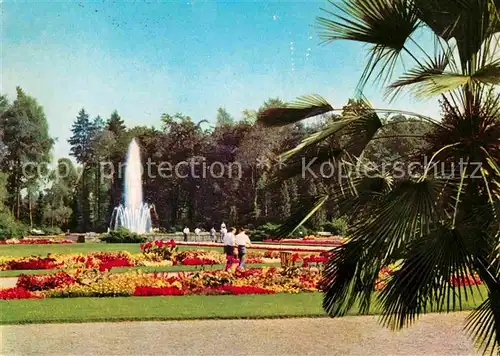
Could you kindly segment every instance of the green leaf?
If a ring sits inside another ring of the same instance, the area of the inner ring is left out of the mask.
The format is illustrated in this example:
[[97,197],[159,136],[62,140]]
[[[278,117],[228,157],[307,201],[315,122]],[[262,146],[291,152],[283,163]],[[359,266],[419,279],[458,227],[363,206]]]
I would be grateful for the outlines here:
[[287,107],[270,108],[265,110],[259,114],[258,121],[267,126],[283,126],[297,122],[307,118],[323,114],[333,110],[333,108],[325,99],[318,95],[308,95],[300,97],[293,102],[285,106]]
[[309,202],[304,202],[301,208],[296,211],[292,216],[275,231],[275,234],[277,238],[285,237],[290,235],[299,228],[313,216],[318,210],[322,208],[324,204],[328,201],[329,197],[327,194],[323,196],[309,198]]
[[467,317],[465,328],[474,340],[477,348],[484,351],[484,353],[490,352],[492,356],[499,347],[497,334],[500,329],[500,313],[497,305],[496,318],[495,315],[495,311],[490,298],[485,300],[478,308]]
[[389,86],[389,92],[407,86],[414,86],[413,91],[417,97],[428,97],[453,91],[465,85],[479,84],[496,85],[500,84],[500,60],[485,65],[471,75],[466,75],[458,73],[449,72],[445,72],[442,67],[421,67],[411,70],[397,81]]
[[356,210],[357,219],[350,231],[348,243],[336,251],[325,272],[323,283],[325,289],[324,308],[332,316],[344,315],[359,298],[362,313],[368,312],[376,278],[380,268],[397,260],[404,251],[407,244],[420,238],[429,232],[443,218],[442,208],[434,204],[445,189],[445,182],[428,178],[421,181],[406,181],[398,182],[393,189],[388,191],[384,188],[378,192],[385,195],[377,197],[374,190],[368,188],[358,192],[359,197],[357,201],[353,199],[353,206]]
[[373,74],[375,68],[380,65],[382,69],[376,79],[381,79],[385,75],[386,79],[390,76],[393,70],[401,52],[404,48],[406,42],[418,27],[418,19],[413,8],[412,2],[403,0],[345,0],[339,5],[330,0],[336,12],[323,9],[330,17],[318,17],[317,22],[320,29],[320,37],[326,42],[334,41],[339,39],[344,40],[356,41],[373,45],[367,66],[360,81],[361,89]]
[[280,155],[279,159],[285,161],[310,146],[316,145],[321,142],[342,130],[354,121],[356,119],[348,119],[336,121],[328,125],[324,128],[310,135],[305,138],[294,148]]
[[468,242],[458,231],[444,226],[437,226],[429,233],[420,238],[410,242],[400,270],[396,271],[380,295],[380,299],[383,304],[383,323],[393,329],[398,329],[412,324],[419,315],[429,311],[449,311],[463,308],[461,302],[463,293],[468,298],[467,288],[453,286],[450,280],[455,277],[460,280],[466,278],[474,269],[474,263],[473,258],[467,248]]

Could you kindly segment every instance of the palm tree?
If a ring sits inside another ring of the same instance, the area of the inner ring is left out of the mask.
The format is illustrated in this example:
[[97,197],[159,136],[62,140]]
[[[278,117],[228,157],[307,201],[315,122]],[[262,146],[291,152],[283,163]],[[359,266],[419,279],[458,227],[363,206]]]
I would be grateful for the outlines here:
[[[500,80],[500,0],[344,0],[341,4],[331,2],[332,8],[317,20],[321,38],[328,42],[339,40],[355,41],[370,45],[368,61],[359,84],[360,94],[368,81],[373,80],[385,87],[391,100],[407,89],[418,98],[440,97],[444,116],[438,120],[414,113],[372,108],[365,98],[361,104],[306,138],[296,147],[280,156],[290,164],[283,172],[284,179],[302,171],[300,159],[319,158],[314,166],[330,160],[337,167],[352,167],[347,175],[331,179],[333,186],[283,225],[281,234],[291,233],[329,201],[334,200],[343,214],[351,217],[348,243],[335,249],[325,269],[323,281],[324,309],[332,316],[342,316],[357,303],[361,314],[368,313],[374,302],[379,302],[383,311],[382,323],[394,329],[409,325],[423,313],[430,311],[452,311],[462,308],[461,301],[477,294],[480,289],[459,287],[449,281],[454,278],[463,279],[476,272],[485,286],[484,302],[469,317],[466,326],[480,349],[493,352],[500,347],[500,99],[498,91]],[[422,162],[421,168],[404,174],[371,164],[366,170],[366,152],[375,141],[395,138],[385,134],[390,126],[399,123],[390,120],[394,114],[410,117],[428,128],[429,134],[421,135],[422,147],[405,160]],[[272,108],[260,114],[259,120],[269,126],[287,125],[311,117],[337,111],[323,97],[313,95],[300,98],[283,108]],[[381,268],[396,262],[399,266],[381,292],[375,295],[374,286]],[[415,39],[420,33],[434,40],[431,51]],[[383,113],[389,115],[389,120],[380,118]]]

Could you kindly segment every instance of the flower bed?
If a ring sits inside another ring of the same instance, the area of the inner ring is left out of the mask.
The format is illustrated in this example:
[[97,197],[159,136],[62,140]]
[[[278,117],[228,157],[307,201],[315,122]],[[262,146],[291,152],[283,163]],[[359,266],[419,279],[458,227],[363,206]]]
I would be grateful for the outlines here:
[[4,268],[6,270],[37,270],[54,269],[63,266],[63,262],[58,262],[56,259],[48,257],[47,258],[31,257],[22,257],[24,258],[11,260],[7,262]]
[[451,284],[456,287],[478,285],[482,284],[482,282],[478,275],[474,273],[475,274],[470,274],[461,278],[458,276],[451,278],[450,283]]
[[211,251],[201,251],[183,251],[179,253],[173,254],[171,260],[163,260],[157,255],[149,253],[137,254],[133,254],[126,252],[103,253],[101,252],[91,253],[87,255],[77,254],[72,254],[50,255],[44,258],[40,257],[0,257],[0,270],[16,270],[49,269],[64,268],[68,269],[87,268],[96,268],[102,271],[118,267],[149,266],[170,266],[175,264],[182,265],[212,265],[225,263],[225,256],[221,252]]
[[[314,246],[306,247],[293,247],[276,245],[270,246],[272,245],[266,245],[252,244],[251,249],[256,249],[272,251],[300,252],[322,252],[330,249],[326,246],[322,246],[312,247]],[[181,242],[177,241],[176,244],[180,246],[186,246],[209,247],[220,247],[224,246],[220,243],[210,242]]]
[[73,242],[72,240],[68,240],[64,239],[65,240],[53,239],[18,239],[12,238],[14,239],[0,240],[0,244],[18,244],[22,245],[37,244],[72,244]]
[[15,288],[0,289],[0,299],[40,299],[44,297],[41,295],[36,294],[25,289],[24,288],[14,287]]
[[60,271],[58,273],[51,275],[35,276],[37,275],[20,275],[17,280],[16,287],[24,289],[30,291],[39,291],[53,289],[57,288],[64,285],[69,285],[75,283],[76,281],[75,277],[72,276],[65,272]]
[[[394,274],[400,267],[400,263],[395,263],[388,266],[382,268],[379,272],[378,278],[375,283],[375,290],[380,291],[384,289],[391,278]],[[476,273],[471,274],[466,274],[468,275],[461,278],[458,276],[450,277],[449,284],[454,287],[458,287],[478,285],[482,284],[482,281]]]
[[[20,275],[15,288],[0,290],[0,299],[17,299],[51,297],[103,297],[126,296],[179,296],[186,295],[257,294],[315,292],[322,291],[321,282],[321,268],[310,268],[313,263],[319,265],[324,264],[327,258],[325,254],[318,256],[308,256],[302,257],[295,253],[292,258],[294,265],[288,268],[267,268],[230,271],[218,270],[193,272],[167,273],[143,273],[139,271],[132,271],[124,273],[114,273],[93,267],[89,268],[78,269],[74,272],[59,272],[54,274],[42,276],[34,276]],[[398,265],[391,265],[381,269],[374,287],[379,291],[383,289],[397,269]],[[464,279],[452,278],[450,284],[456,287],[482,283],[476,275],[472,275]],[[299,267],[301,260],[303,265],[309,268]]]
[[[101,252],[89,253],[88,255],[74,254],[49,255],[45,258],[39,257],[0,257],[0,270],[57,269],[71,269],[94,268],[103,271],[118,267],[151,266],[169,266],[176,265],[199,266],[211,266],[226,263],[225,255],[220,251],[188,250],[170,254],[170,260],[162,260],[162,256],[151,252],[145,252],[141,254],[132,254],[128,252],[111,252],[105,253]],[[246,255],[246,264],[280,263],[280,251],[249,251]],[[327,251],[321,251],[319,256],[310,252],[301,251],[294,254],[294,262],[299,261],[303,261],[305,266],[311,263],[324,263],[326,260],[320,256],[326,256]]]
[[263,240],[264,243],[281,244],[304,245],[314,245],[335,246],[339,246],[343,245],[343,242],[338,240],[314,240],[292,239],[285,239],[281,240],[275,239],[266,239],[268,240]]
[[313,292],[318,291],[317,286],[321,275],[316,271],[300,268],[285,270],[274,268],[265,268],[231,272],[223,271],[211,271],[188,273],[180,273],[174,276],[167,273],[149,273],[131,272],[116,274],[94,270],[80,270],[73,274],[61,272],[52,275],[40,276],[21,276],[17,283],[16,288],[3,293],[1,299],[13,299],[51,297],[102,297],[125,296],[151,296],[160,295],[179,296],[183,295],[258,294]]

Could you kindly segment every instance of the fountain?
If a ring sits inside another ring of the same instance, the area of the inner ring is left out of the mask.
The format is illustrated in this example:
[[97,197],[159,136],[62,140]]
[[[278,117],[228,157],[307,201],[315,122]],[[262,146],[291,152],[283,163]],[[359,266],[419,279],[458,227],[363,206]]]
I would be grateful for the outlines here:
[[143,202],[142,185],[142,168],[139,147],[134,137],[129,146],[126,159],[124,191],[124,204],[114,208],[110,228],[115,230],[121,227],[126,227],[129,231],[137,233],[147,233],[151,231],[151,217],[149,205]]

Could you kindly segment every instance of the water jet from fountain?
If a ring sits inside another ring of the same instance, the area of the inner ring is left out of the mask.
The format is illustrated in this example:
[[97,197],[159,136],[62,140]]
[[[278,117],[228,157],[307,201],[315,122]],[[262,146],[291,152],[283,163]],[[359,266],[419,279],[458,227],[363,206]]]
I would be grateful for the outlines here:
[[116,230],[121,227],[127,228],[131,232],[142,234],[151,232],[151,216],[149,204],[143,202],[142,181],[142,169],[139,145],[134,138],[129,145],[126,160],[124,190],[124,203],[119,206],[114,208],[110,228]]

